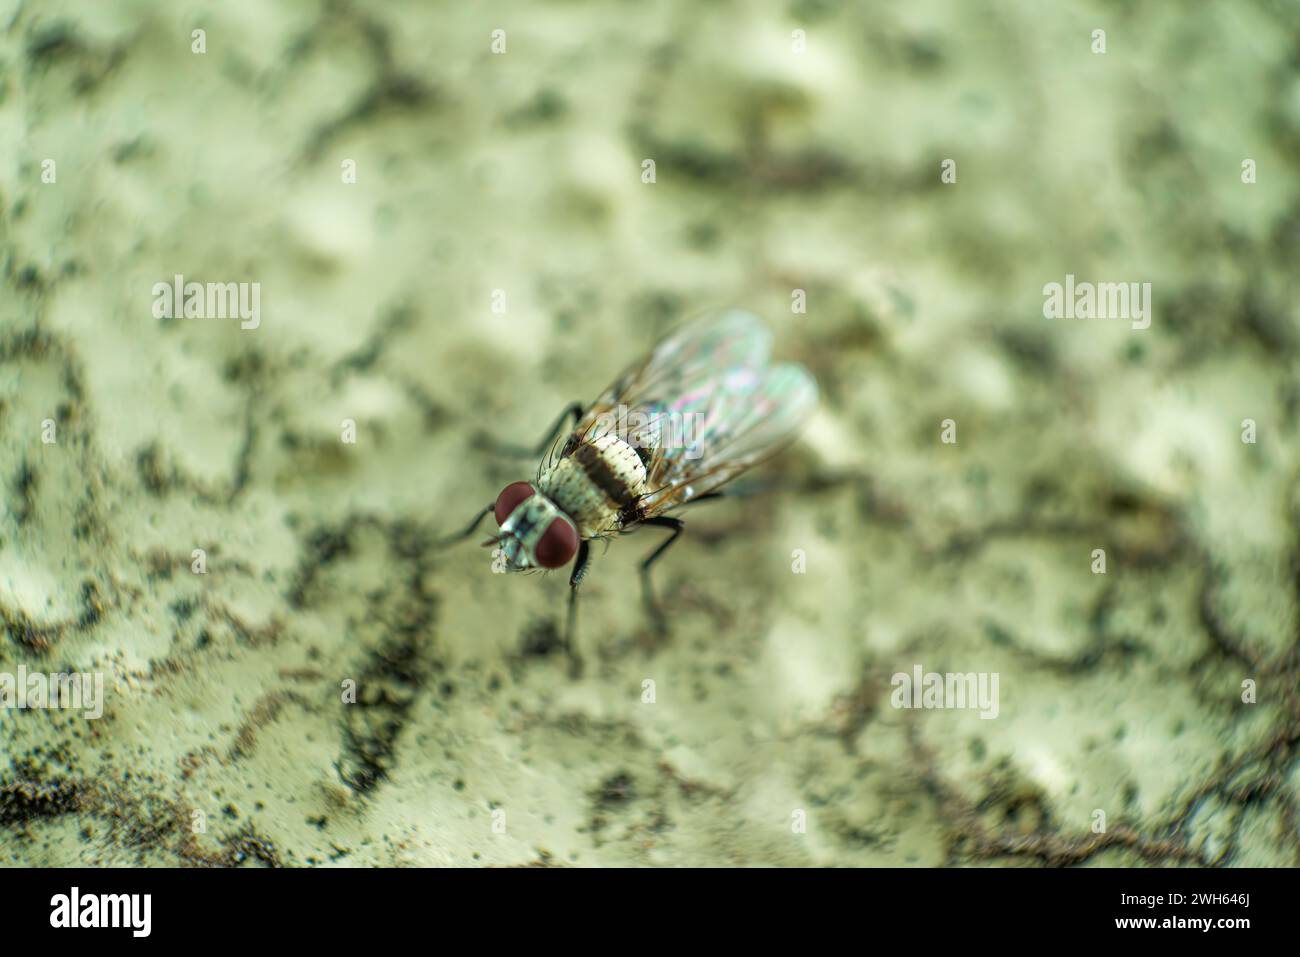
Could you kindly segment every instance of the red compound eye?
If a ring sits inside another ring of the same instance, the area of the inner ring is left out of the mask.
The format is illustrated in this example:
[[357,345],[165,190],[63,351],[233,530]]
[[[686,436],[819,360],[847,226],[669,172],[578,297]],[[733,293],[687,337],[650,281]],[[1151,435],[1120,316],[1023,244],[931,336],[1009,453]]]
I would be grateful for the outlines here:
[[579,539],[575,527],[565,519],[557,517],[551,523],[537,544],[535,550],[536,563],[544,568],[552,569],[562,567],[572,559],[579,546]]
[[494,507],[495,520],[500,527],[519,504],[534,494],[534,490],[528,482],[521,481],[510,484],[499,494]]

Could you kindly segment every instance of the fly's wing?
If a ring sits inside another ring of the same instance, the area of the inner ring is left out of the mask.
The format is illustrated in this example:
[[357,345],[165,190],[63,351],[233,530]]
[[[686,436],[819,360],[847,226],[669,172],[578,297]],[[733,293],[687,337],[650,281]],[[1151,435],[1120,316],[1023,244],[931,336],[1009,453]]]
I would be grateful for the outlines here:
[[653,416],[696,398],[704,398],[704,392],[717,375],[761,368],[766,365],[771,345],[771,334],[758,318],[742,311],[732,310],[712,319],[686,326],[662,342],[644,359],[628,368],[586,411],[573,430],[587,440],[596,438],[615,425],[620,408]]
[[771,334],[756,316],[734,309],[711,318],[685,326],[660,343],[650,354],[630,366],[587,408],[562,446],[558,441],[539,466],[538,474],[555,462],[556,457],[570,454],[578,441],[589,442],[611,431],[645,448],[657,444],[652,440],[628,436],[628,422],[657,423],[669,420],[668,412],[685,404],[697,405],[707,401],[719,374],[745,375],[745,370],[760,370],[766,365],[771,345]]
[[748,376],[734,375],[722,378],[714,388],[693,433],[689,419],[683,431],[688,441],[660,451],[651,459],[647,480],[648,493],[638,501],[647,517],[684,503],[714,490],[775,453],[794,440],[818,404],[818,390],[814,379],[801,365],[781,364],[754,371]]
[[817,386],[809,374],[798,365],[767,366],[772,337],[760,320],[748,313],[732,310],[713,319],[687,326],[661,343],[645,360],[632,366],[589,408],[574,429],[582,442],[614,430],[647,454],[647,493],[637,502],[646,517],[686,502],[722,485],[792,440],[817,405]]

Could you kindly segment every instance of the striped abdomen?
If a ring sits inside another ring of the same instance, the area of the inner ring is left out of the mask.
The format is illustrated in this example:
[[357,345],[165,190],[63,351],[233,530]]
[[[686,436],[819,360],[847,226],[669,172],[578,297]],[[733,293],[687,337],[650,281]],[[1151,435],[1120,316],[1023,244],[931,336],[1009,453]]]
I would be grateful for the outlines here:
[[544,473],[538,481],[538,488],[572,519],[583,539],[592,538],[616,525],[618,516],[623,509],[646,491],[646,469],[635,449],[614,435],[605,434],[589,442],[579,443],[573,451]]

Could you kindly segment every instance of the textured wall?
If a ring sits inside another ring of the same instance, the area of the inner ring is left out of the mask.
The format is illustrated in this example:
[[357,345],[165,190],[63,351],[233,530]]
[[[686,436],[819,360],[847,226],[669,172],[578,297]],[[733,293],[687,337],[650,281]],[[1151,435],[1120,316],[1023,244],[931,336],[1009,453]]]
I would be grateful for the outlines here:
[[[1298,864],[1300,335],[1294,266],[1300,249],[1300,18],[1288,3],[1080,3],[632,3],[0,3],[0,618],[0,668],[105,674],[104,717],[52,710],[0,710],[0,862],[15,863],[522,864]],[[681,317],[729,304],[767,316],[781,356],[803,361],[821,382],[824,402],[803,443],[763,472],[781,488],[759,499],[703,505],[658,571],[673,630],[660,635],[641,614],[635,563],[660,537],[650,530],[595,554],[580,627],[588,669],[572,681],[554,647],[567,589],[564,576],[493,576],[486,551],[431,544],[534,465],[500,461],[472,443],[475,428],[527,443],[572,399],[587,399]],[[1152,283],[1152,324],[1043,318],[1043,284],[1081,280]],[[1000,675],[999,715],[890,707],[891,675],[923,669]],[[261,323],[154,317],[152,287],[178,273],[198,282],[258,282]],[[791,313],[791,290],[807,291],[807,313]]]

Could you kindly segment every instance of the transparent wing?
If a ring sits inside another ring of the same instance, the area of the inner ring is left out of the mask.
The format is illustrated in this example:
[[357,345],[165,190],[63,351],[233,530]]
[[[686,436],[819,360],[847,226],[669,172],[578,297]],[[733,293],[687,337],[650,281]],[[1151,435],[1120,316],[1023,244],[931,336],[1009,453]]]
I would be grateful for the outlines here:
[[608,426],[610,412],[617,412],[620,405],[632,410],[659,413],[686,408],[705,399],[712,383],[722,374],[742,374],[744,370],[761,369],[766,365],[771,347],[771,334],[758,318],[742,311],[731,310],[715,318],[688,325],[665,340],[643,360],[630,366],[586,411],[573,430],[585,438],[594,438]]
[[792,442],[818,406],[818,389],[811,375],[798,364],[781,364],[761,371],[755,382],[738,386],[726,383],[716,391],[704,417],[699,435],[683,447],[664,449],[652,458],[648,471],[647,492],[639,502],[647,517],[715,490]]
[[575,427],[575,439],[585,442],[612,430],[646,452],[648,492],[637,502],[642,519],[714,490],[793,440],[818,403],[816,381],[801,367],[789,363],[768,367],[772,336],[759,319],[742,311],[730,311],[708,320],[687,326],[661,343],[647,358],[627,369],[584,414]]

